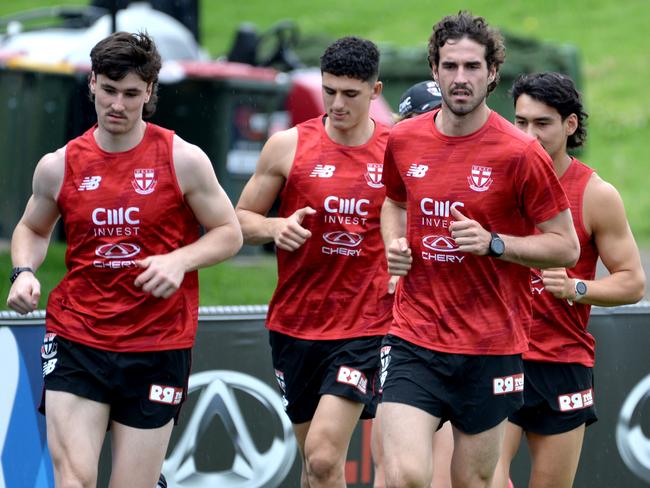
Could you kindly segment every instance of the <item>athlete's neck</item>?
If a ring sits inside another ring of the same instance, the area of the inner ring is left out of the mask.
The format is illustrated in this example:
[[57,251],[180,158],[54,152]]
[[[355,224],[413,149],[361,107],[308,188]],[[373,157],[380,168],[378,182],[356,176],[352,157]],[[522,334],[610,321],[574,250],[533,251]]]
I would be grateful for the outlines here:
[[355,126],[343,129],[336,128],[329,117],[325,117],[325,130],[330,139],[339,144],[352,147],[366,144],[373,136],[375,128],[375,124],[373,120],[369,118],[366,118],[361,122]]
[[557,157],[553,156],[553,165],[556,172],[558,178],[561,178],[568,169],[572,162],[572,157],[563,150]]
[[473,133],[480,129],[487,121],[490,115],[491,111],[484,102],[467,114],[459,115],[454,113],[444,104],[435,119],[436,128],[444,135],[452,137],[459,137],[468,135]]
[[113,133],[106,130],[99,125],[93,134],[95,141],[101,149],[107,152],[125,152],[137,146],[143,139],[146,128],[146,122],[140,120],[132,129],[125,133]]

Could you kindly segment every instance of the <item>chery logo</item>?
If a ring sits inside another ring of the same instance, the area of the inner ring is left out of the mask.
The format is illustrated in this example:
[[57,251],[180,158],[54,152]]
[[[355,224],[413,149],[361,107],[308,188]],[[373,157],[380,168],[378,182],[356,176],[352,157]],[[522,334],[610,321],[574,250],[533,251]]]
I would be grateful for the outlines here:
[[323,239],[328,243],[334,245],[339,245],[349,247],[357,247],[361,242],[364,238],[360,234],[344,232],[345,231],[334,231],[323,234]]
[[429,249],[440,252],[455,252],[458,250],[458,246],[452,238],[445,236],[429,235],[422,238],[423,245]]
[[135,244],[127,243],[121,243],[117,244],[109,243],[97,247],[95,253],[99,256],[108,259],[125,259],[136,255],[140,252],[141,248]]

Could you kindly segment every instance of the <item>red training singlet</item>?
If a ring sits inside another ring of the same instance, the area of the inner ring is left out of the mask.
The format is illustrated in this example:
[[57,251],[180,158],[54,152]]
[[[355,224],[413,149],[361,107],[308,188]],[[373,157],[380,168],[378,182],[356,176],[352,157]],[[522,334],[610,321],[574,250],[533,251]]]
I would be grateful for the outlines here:
[[536,224],[549,220],[568,207],[568,202],[556,177],[550,159],[539,144],[493,111],[479,131],[463,137],[449,137],[439,132],[435,125],[436,111],[401,122],[392,129],[387,147],[384,173],[387,197],[399,202],[407,202],[407,238],[413,254],[412,268],[399,286],[395,297],[394,320],[389,332],[422,347],[449,353],[484,355],[504,355],[520,353],[527,349],[531,313],[530,268],[491,257],[462,253],[450,235],[449,224],[454,220],[450,209],[455,208],[467,217],[480,223],[486,230],[507,235],[526,236],[534,233]]
[[338,144],[331,140],[325,130],[323,116],[298,124],[298,142],[293,165],[281,195],[280,217],[288,217],[299,209],[309,206],[318,212],[314,215],[307,215],[301,224],[312,232],[312,236],[296,251],[289,252],[278,249],[278,285],[269,306],[267,327],[271,330],[302,339],[313,340],[342,339],[385,334],[391,318],[392,296],[387,293],[388,275],[379,219],[385,192],[382,181],[383,157],[389,129],[377,123],[372,138],[364,145],[352,147]]
[[[545,361],[564,363],[577,363],[593,368],[595,355],[595,340],[587,330],[591,307],[587,304],[577,303],[570,305],[567,300],[556,298],[545,290],[538,270],[533,272],[531,285],[533,293],[533,320],[529,348],[523,357],[527,360]],[[569,277],[590,280],[595,278],[598,253],[593,237],[587,232],[583,220],[583,199],[585,190],[594,170],[574,158],[571,164],[559,180],[569,200],[574,224],[579,239],[581,250],[580,258],[575,267],[566,270]]]
[[114,153],[105,152],[97,144],[93,136],[96,126],[67,144],[64,180],[57,201],[64,223],[67,240],[66,264],[67,272],[62,281],[50,294],[47,308],[46,329],[68,339],[101,349],[123,352],[150,351],[187,348],[193,345],[198,319],[198,272],[186,273],[180,288],[169,299],[157,298],[135,286],[134,281],[143,270],[134,263],[149,256],[168,253],[197,240],[199,227],[193,213],[185,201],[177,182],[172,156],[173,132],[148,123],[142,141],[130,151]]

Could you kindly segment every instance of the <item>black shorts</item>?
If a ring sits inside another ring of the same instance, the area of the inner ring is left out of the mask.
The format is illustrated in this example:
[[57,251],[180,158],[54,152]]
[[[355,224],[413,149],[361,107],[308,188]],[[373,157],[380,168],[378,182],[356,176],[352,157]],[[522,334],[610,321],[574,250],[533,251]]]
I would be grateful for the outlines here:
[[393,402],[411,405],[441,419],[441,425],[447,420],[464,433],[475,434],[485,431],[497,425],[522,406],[524,385],[522,360],[520,354],[500,356],[453,354],[426,349],[395,336],[387,335],[381,347],[382,367],[380,378],[382,386],[382,402]]
[[41,350],[41,360],[44,379],[44,390],[39,411],[46,415],[45,390],[66,392],[110,406],[110,419],[131,427],[146,429],[158,428],[166,424],[172,419],[177,422],[182,402],[186,399],[191,360],[191,349],[184,349],[136,353],[124,353],[101,350],[68,340],[52,333],[46,333]]
[[281,333],[270,331],[270,342],[275,373],[283,398],[284,408],[293,424],[305,423],[312,419],[322,395],[331,394],[364,404],[364,409],[360,418],[374,418],[378,401],[377,390],[381,336],[376,336],[338,340],[308,340],[298,339]]
[[570,431],[583,424],[589,425],[597,421],[593,389],[593,372],[592,368],[573,363],[555,363],[535,361],[524,361],[525,381],[524,406],[510,416],[509,420],[526,431],[542,435],[552,435]]

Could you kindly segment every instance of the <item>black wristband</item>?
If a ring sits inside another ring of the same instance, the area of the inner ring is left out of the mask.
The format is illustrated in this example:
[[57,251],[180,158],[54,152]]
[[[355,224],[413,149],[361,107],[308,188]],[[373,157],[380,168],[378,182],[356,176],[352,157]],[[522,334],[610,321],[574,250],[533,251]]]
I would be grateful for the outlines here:
[[34,270],[30,267],[14,267],[11,274],[9,279],[10,279],[11,284],[13,284],[19,275],[23,272],[30,272],[34,275]]

